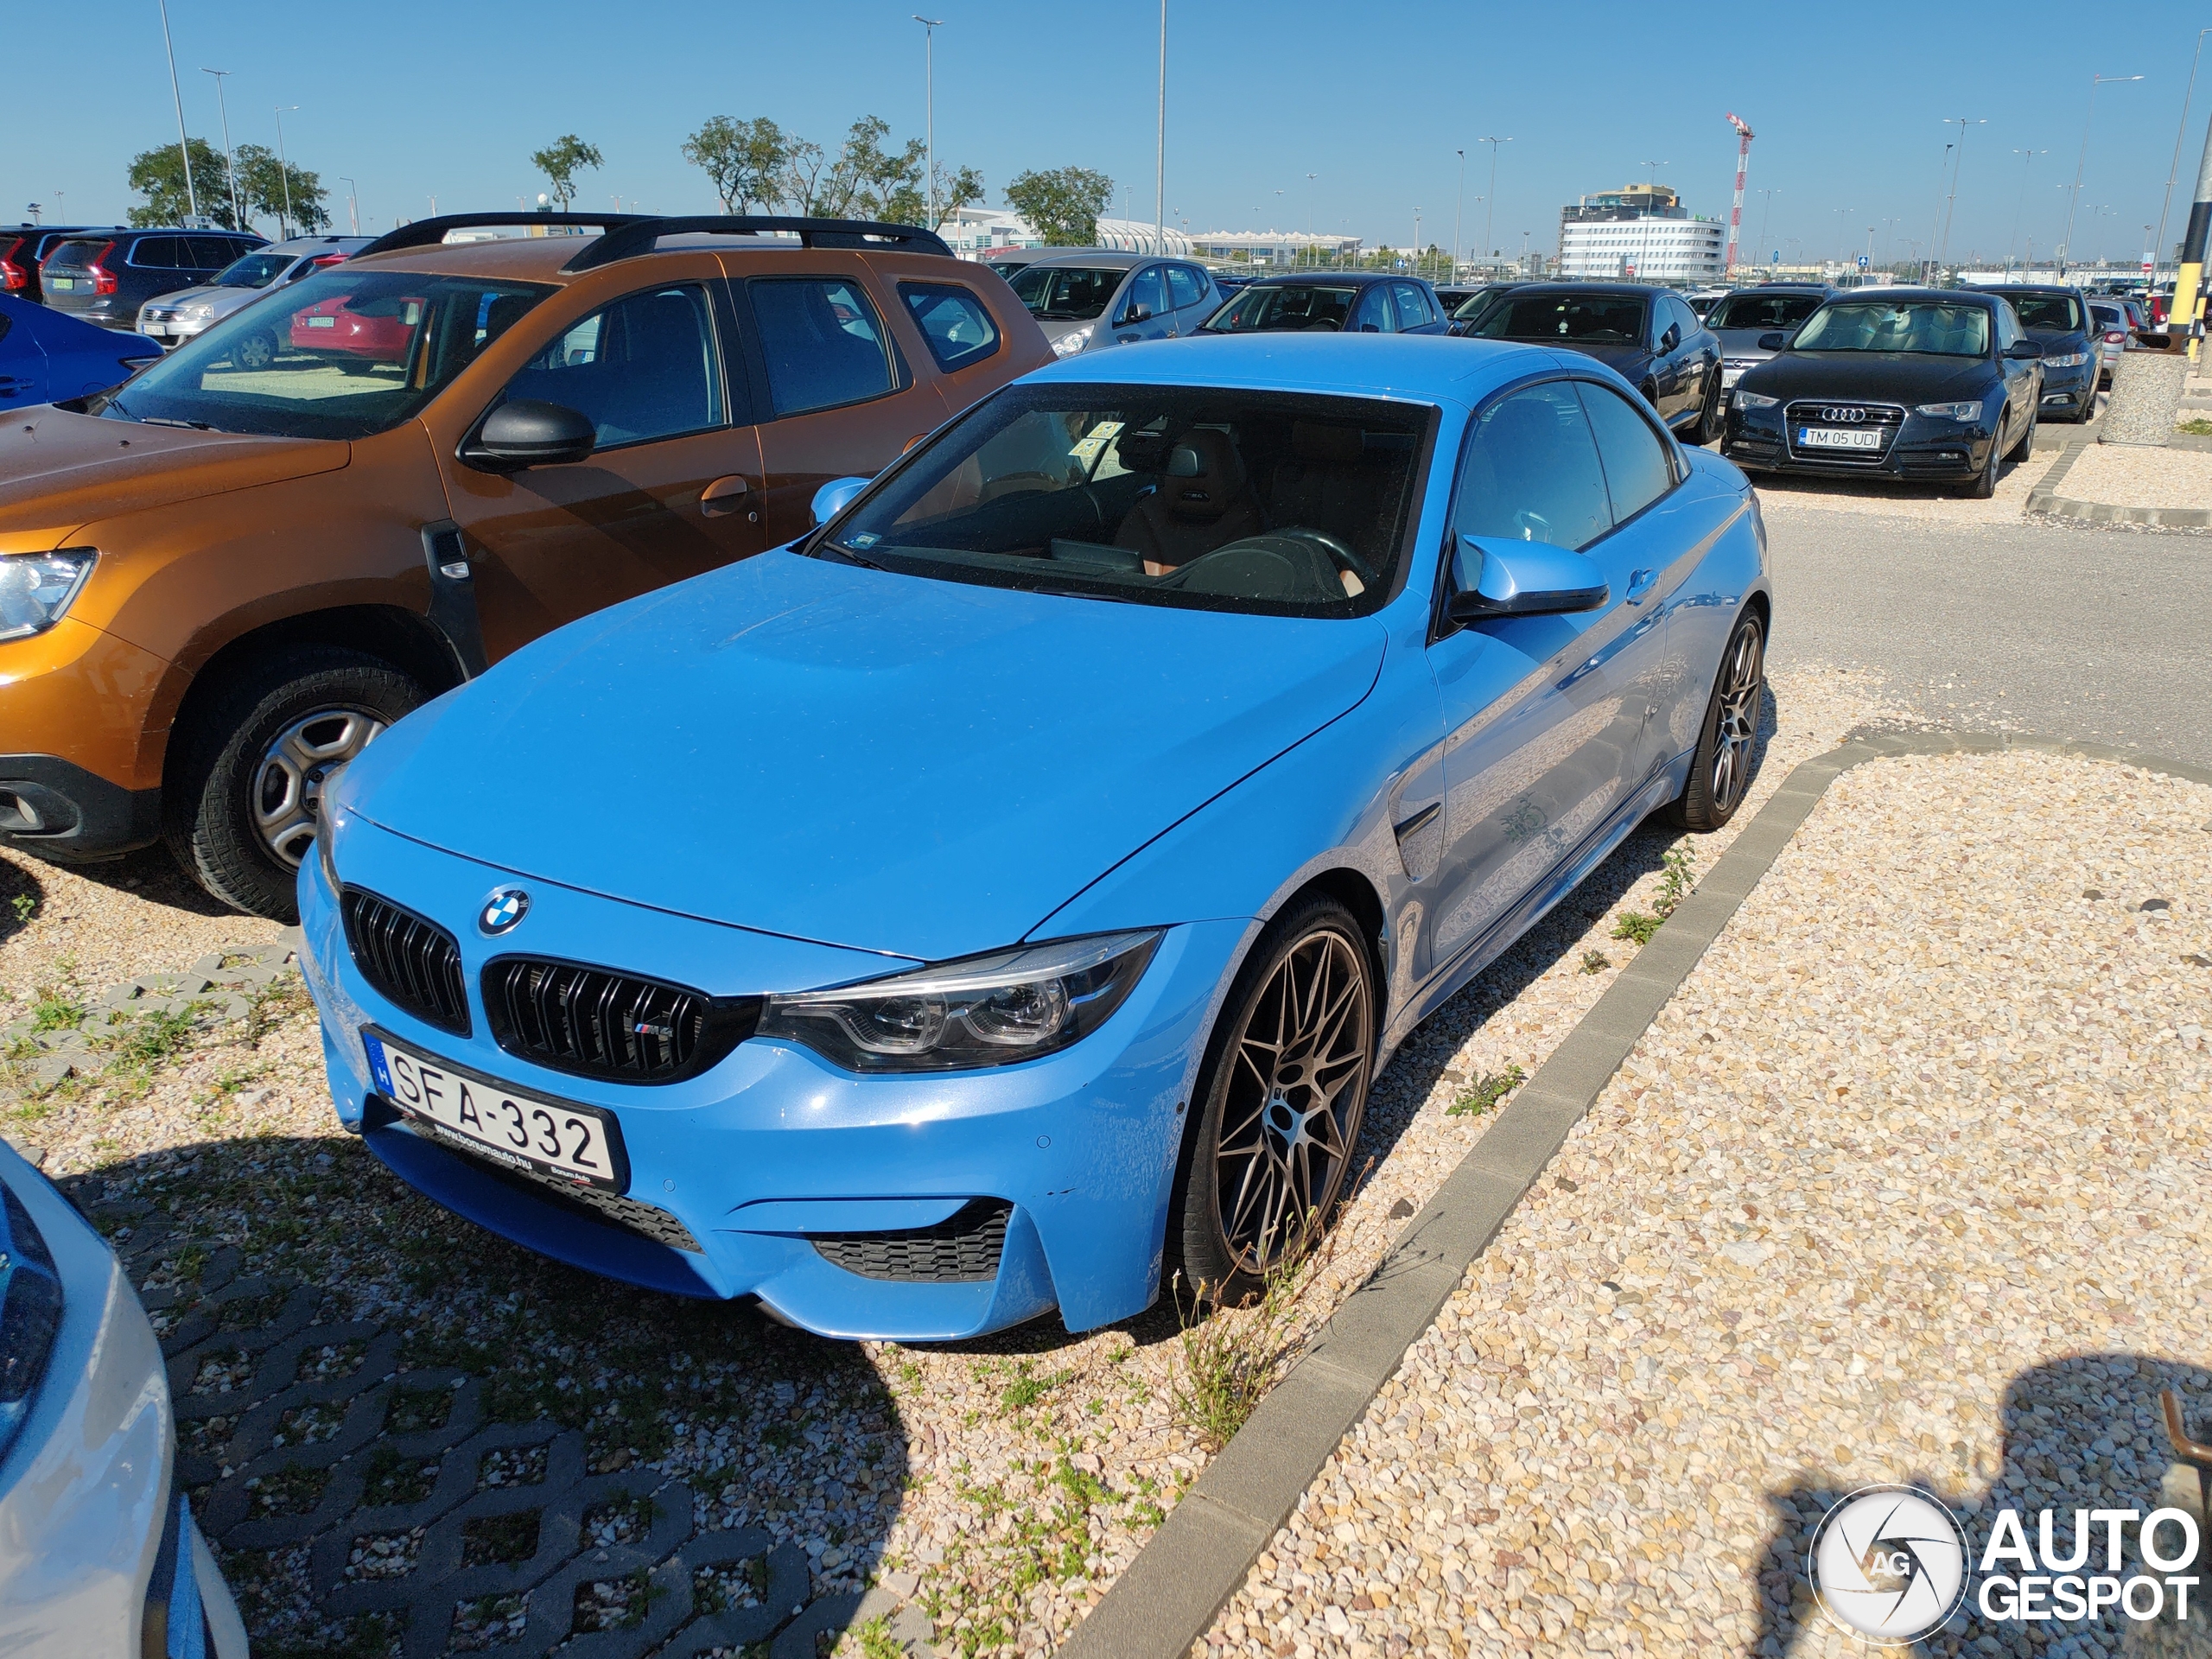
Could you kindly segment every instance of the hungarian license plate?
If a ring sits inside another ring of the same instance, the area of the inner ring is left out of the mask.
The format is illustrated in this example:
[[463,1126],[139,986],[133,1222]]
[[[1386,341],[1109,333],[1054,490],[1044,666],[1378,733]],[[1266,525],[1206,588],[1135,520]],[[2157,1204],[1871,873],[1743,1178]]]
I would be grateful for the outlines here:
[[334,328],[335,325],[335,318],[329,316],[308,316],[303,320],[306,326],[312,328]]
[[1796,439],[1800,448],[1826,448],[1853,451],[1879,451],[1883,443],[1883,433],[1878,429],[1803,427],[1800,429]]
[[47,280],[49,286],[60,290],[73,290],[76,285],[75,278],[62,276],[50,276]]
[[404,1047],[378,1031],[364,1031],[365,1052],[379,1091],[408,1118],[493,1161],[620,1193],[627,1185],[627,1166],[619,1128],[612,1116],[596,1108],[523,1095],[480,1074]]

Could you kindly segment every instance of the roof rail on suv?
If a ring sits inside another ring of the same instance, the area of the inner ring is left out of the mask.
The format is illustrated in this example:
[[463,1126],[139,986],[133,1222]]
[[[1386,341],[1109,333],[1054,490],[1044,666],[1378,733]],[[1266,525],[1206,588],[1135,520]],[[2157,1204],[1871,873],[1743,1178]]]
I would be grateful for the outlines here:
[[791,233],[806,247],[865,248],[877,245],[893,251],[951,256],[951,251],[937,234],[914,226],[867,220],[750,215],[665,217],[631,214],[561,213],[499,211],[446,215],[422,219],[383,235],[355,256],[356,260],[388,251],[439,245],[451,230],[537,226],[599,228],[601,232],[561,267],[571,275],[652,251],[662,236],[705,233],[738,235]]

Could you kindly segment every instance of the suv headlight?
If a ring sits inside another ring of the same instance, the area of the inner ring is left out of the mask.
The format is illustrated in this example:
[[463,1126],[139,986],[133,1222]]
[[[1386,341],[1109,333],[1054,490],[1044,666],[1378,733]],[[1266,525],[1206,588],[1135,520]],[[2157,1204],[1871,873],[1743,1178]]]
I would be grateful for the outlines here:
[[1981,418],[1985,404],[1980,400],[1929,404],[1916,406],[1916,412],[1922,416],[1961,422],[1975,422]]
[[1770,408],[1775,406],[1781,401],[1777,397],[1738,389],[1734,393],[1735,404],[1739,408],[1748,410]]
[[843,988],[768,997],[755,1033],[799,1042],[841,1067],[855,1071],[931,1071],[1010,1065],[1065,1048],[1103,1024],[1126,998],[1149,962],[1162,935],[1154,931],[1094,936],[1014,948]]
[[62,1304],[61,1285],[48,1249],[27,1210],[12,1191],[0,1183],[0,1457],[3,1457],[29,1413],[60,1321]]
[[0,556],[0,642],[28,637],[50,628],[65,613],[90,572],[97,556],[93,549],[66,549],[46,554]]
[[2041,360],[2046,368],[2064,368],[2082,365],[2088,361],[2088,353],[2083,351],[2056,355],[2047,355]]
[[1051,343],[1057,356],[1065,357],[1080,353],[1092,339],[1093,329],[1090,326],[1059,336]]

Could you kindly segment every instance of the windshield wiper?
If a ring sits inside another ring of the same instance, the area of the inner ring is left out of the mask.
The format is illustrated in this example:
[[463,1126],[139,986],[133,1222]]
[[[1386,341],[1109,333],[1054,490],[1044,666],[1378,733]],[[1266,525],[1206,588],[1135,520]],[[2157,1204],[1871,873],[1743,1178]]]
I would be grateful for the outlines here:
[[884,566],[866,557],[842,543],[825,537],[818,545],[821,550],[833,553],[846,563],[880,571],[887,569]]
[[145,416],[131,416],[142,423],[155,424],[199,430],[216,430],[212,423],[176,417]]

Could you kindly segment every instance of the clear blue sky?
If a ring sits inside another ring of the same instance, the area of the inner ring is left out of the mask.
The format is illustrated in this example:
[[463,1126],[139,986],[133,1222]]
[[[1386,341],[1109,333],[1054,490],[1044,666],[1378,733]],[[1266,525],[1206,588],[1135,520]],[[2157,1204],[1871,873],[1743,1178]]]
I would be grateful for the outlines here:
[[[2074,242],[2077,256],[2133,257],[2159,212],[2196,30],[2154,6],[2107,30],[2078,3],[2024,0],[1987,11],[1862,1],[1857,7],[1580,5],[1171,3],[1166,207],[1194,230],[1313,224],[1404,246],[1421,208],[1422,240],[1451,246],[1460,147],[1468,149],[1462,240],[1471,252],[1483,233],[1491,133],[1512,137],[1499,162],[1492,244],[1553,248],[1560,203],[1657,172],[1695,211],[1726,217],[1732,181],[1732,108],[1757,129],[1745,215],[1747,254],[1772,196],[1767,244],[1807,257],[1874,245],[1902,259],[1936,218],[1947,115],[1986,118],[1968,130],[1950,246],[1996,258],[2016,234],[2048,251],[2063,226],[2093,70],[2147,78],[2099,92]],[[357,178],[365,229],[439,210],[507,207],[542,188],[525,156],[568,130],[600,145],[607,166],[584,177],[582,206],[712,212],[712,193],[677,147],[704,117],[763,115],[828,145],[864,113],[918,137],[924,123],[923,32],[898,0],[825,0],[785,5],[388,1],[364,7],[171,0],[170,16],[190,129],[219,143],[212,67],[227,68],[232,138],[273,143],[279,103],[291,159],[321,172],[344,227],[342,174]],[[1025,167],[1093,166],[1127,187],[1137,218],[1153,216],[1158,10],[1147,0],[1061,8],[938,0],[937,136],[940,162],[979,166],[992,194]],[[17,7],[10,13],[10,138],[0,152],[0,221],[35,199],[73,219],[122,217],[128,158],[176,135],[155,0],[100,8]],[[2179,237],[2212,99],[2212,64],[2200,79],[2165,240]]]

